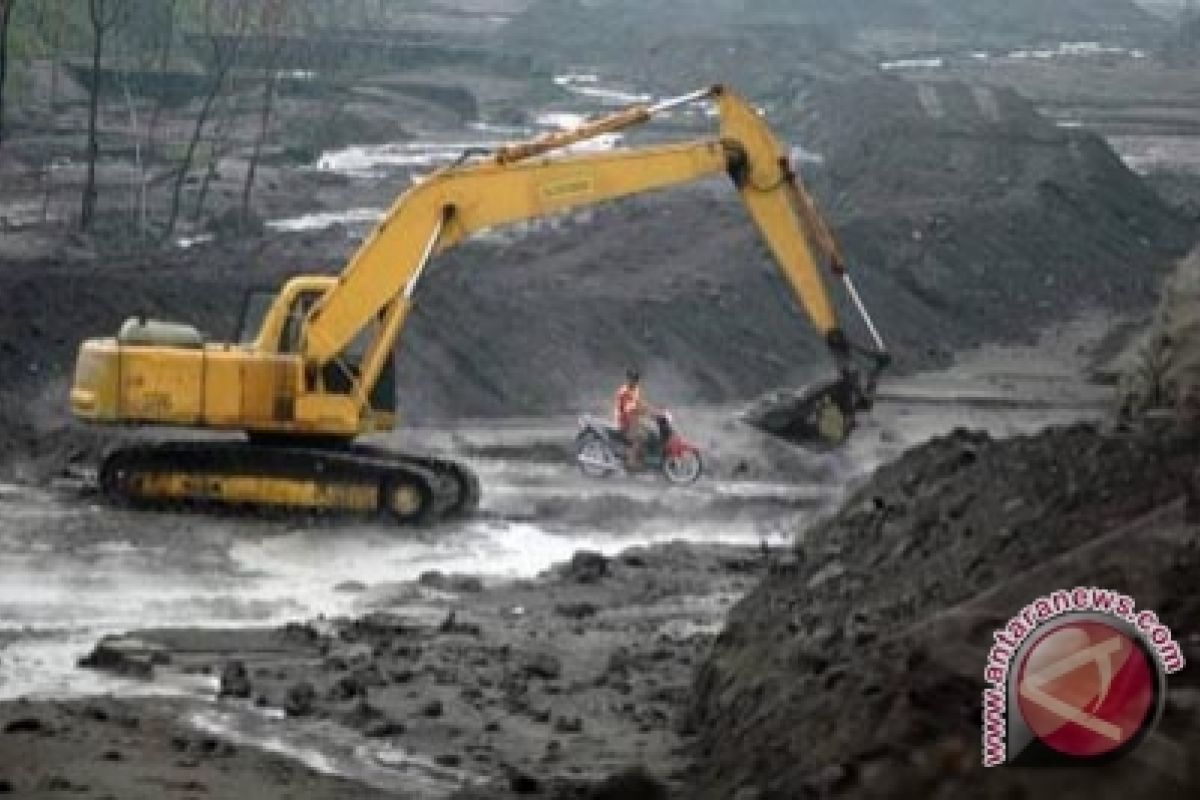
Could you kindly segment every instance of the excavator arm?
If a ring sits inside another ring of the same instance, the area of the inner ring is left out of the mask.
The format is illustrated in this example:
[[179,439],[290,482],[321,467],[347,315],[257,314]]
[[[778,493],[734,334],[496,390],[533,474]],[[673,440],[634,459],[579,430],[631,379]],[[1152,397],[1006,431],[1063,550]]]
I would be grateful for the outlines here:
[[[363,406],[405,322],[416,286],[431,258],[481,231],[623,197],[683,184],[723,173],[728,174],[816,330],[825,337],[844,376],[850,351],[818,264],[821,260],[845,283],[872,335],[882,364],[885,349],[847,273],[839,247],[812,200],[792,170],[787,154],[757,111],[732,91],[718,87],[652,106],[638,106],[577,128],[497,150],[480,161],[461,163],[437,171],[400,197],[330,290],[309,314],[302,350],[307,372],[313,379],[373,321],[383,320],[356,377],[355,399]],[[715,100],[721,121],[720,137],[676,144],[585,154],[570,152],[571,145],[649,121],[674,107],[705,99]]]

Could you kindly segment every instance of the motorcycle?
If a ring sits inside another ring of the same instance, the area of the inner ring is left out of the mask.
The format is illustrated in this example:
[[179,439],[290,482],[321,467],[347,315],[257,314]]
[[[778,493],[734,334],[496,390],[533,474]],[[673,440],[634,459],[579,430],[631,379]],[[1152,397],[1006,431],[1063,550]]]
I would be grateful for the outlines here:
[[[656,431],[649,436],[643,448],[639,471],[660,471],[671,484],[685,485],[697,482],[703,471],[703,461],[699,448],[676,431],[670,411],[655,416]],[[582,417],[575,444],[576,458],[583,473],[589,477],[598,478],[628,473],[627,458],[631,443],[620,429],[590,417]]]

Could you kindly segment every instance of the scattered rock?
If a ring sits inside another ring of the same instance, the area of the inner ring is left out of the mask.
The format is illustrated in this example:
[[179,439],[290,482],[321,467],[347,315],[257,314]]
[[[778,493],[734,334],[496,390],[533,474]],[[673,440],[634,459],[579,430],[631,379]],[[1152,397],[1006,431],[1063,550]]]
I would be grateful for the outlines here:
[[578,602],[574,603],[562,603],[555,606],[555,613],[566,618],[579,620],[589,618],[595,616],[598,612],[598,608],[595,604],[588,602]]
[[436,570],[422,572],[418,578],[418,584],[427,588],[431,588],[440,591],[446,591],[447,579],[445,574]]
[[363,735],[367,738],[376,739],[396,737],[406,734],[406,726],[399,722],[389,719],[380,719],[369,723],[362,730]]
[[339,583],[334,587],[334,591],[339,593],[354,594],[366,592],[368,588],[365,583],[358,581],[351,580]]
[[385,718],[384,712],[369,703],[365,699],[361,699],[351,710],[341,715],[341,723],[347,727],[359,730],[364,730],[369,726]]
[[622,565],[635,568],[644,568],[648,566],[648,562],[644,548],[631,548],[620,555],[619,560]]
[[331,646],[325,658],[326,667],[335,671],[344,671],[370,660],[374,657],[375,649],[371,644],[364,642],[356,642],[354,643],[341,643]]
[[570,562],[563,570],[563,576],[568,580],[579,583],[586,584],[598,582],[609,575],[610,569],[610,560],[600,553],[589,551],[578,551],[573,556]]
[[459,635],[474,636],[479,637],[482,633],[482,629],[480,625],[476,623],[458,621],[455,612],[451,611],[446,618],[439,626],[439,633],[446,635]]
[[577,734],[582,732],[583,728],[583,722],[581,718],[560,716],[555,721],[554,729],[557,733],[570,734]]
[[475,575],[455,574],[447,575],[438,571],[427,571],[419,576],[418,583],[422,586],[440,591],[452,593],[473,594],[481,593],[484,588],[482,579]]
[[537,652],[526,655],[521,668],[528,676],[542,679],[551,680],[559,678],[562,673],[562,667],[560,659],[552,654],[545,652]]
[[94,721],[103,723],[108,721],[110,718],[108,711],[98,706],[93,705],[86,708],[84,712],[86,718]]
[[237,750],[236,746],[231,743],[219,738],[211,736],[206,736],[199,740],[197,748],[200,754],[205,757],[212,758],[228,758],[236,754]]
[[367,696],[367,688],[359,674],[342,676],[329,689],[328,698],[335,702],[342,702]]
[[637,767],[614,775],[592,788],[587,796],[589,800],[668,800],[669,794],[666,786],[643,768]]
[[90,653],[79,661],[79,666],[112,673],[122,677],[148,679],[153,677],[154,667],[170,663],[170,656],[166,649],[159,645],[130,637],[113,636],[102,639]]
[[375,611],[355,621],[349,628],[348,633],[370,637],[374,640],[408,637],[427,631],[429,627],[420,621],[391,612]]
[[245,664],[239,660],[232,660],[225,663],[221,672],[218,696],[245,699],[251,697],[253,689]]
[[47,727],[40,718],[33,717],[26,717],[17,719],[11,721],[4,726],[4,734],[16,734],[39,733],[46,731]]
[[311,715],[315,711],[316,689],[309,681],[302,681],[289,688],[284,703],[284,711],[288,716],[297,717],[302,717]]
[[442,701],[437,698],[426,703],[421,709],[420,714],[427,718],[440,718],[444,713],[444,706]]
[[529,795],[542,793],[542,783],[536,778],[526,773],[518,771],[513,771],[509,778],[509,787],[512,792],[519,795]]
[[435,762],[440,766],[450,768],[456,768],[460,766],[462,762],[461,755],[450,753],[435,756]]
[[619,647],[611,653],[605,668],[605,675],[621,676],[625,676],[634,665],[632,656],[627,647]]

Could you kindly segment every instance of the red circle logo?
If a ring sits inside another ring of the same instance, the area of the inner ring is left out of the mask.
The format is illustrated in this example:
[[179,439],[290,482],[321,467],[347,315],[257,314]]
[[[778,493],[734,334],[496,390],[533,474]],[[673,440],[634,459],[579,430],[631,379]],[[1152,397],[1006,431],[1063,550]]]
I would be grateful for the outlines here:
[[1157,672],[1143,644],[1117,626],[1090,619],[1068,621],[1041,635],[1028,649],[1017,673],[1017,696],[1022,716],[1030,729],[1042,742],[1059,753],[1076,758],[1096,758],[1111,755],[1132,742],[1151,725],[1157,711]]

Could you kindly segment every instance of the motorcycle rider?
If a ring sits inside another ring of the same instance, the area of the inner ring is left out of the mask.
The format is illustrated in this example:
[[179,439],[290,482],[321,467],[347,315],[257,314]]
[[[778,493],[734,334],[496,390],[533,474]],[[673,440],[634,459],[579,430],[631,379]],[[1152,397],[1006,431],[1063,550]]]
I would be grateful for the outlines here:
[[630,367],[626,372],[626,381],[616,392],[614,413],[616,425],[629,442],[630,446],[626,453],[626,467],[630,470],[640,468],[643,453],[651,432],[650,425],[652,416],[658,412],[642,398],[640,375],[638,368]]

